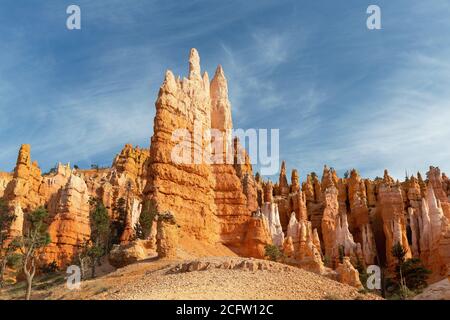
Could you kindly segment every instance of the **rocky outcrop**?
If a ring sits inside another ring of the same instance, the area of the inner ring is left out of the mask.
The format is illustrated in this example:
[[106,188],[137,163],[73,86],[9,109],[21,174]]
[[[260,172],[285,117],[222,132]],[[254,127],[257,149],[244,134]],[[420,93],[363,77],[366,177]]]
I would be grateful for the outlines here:
[[242,254],[249,257],[260,258],[265,258],[265,247],[273,243],[272,240],[272,236],[269,230],[269,227],[266,220],[260,215],[256,215],[251,217],[247,225],[247,232],[245,238],[244,238]]
[[165,212],[157,216],[157,232],[156,236],[157,242],[157,252],[159,258],[165,258],[172,259],[177,257],[177,251],[179,239],[179,226],[177,223],[173,214],[169,212]]
[[142,149],[137,146],[133,148],[133,145],[127,144],[115,158],[111,167],[114,168],[118,175],[123,175],[124,177],[130,185],[128,187],[136,189],[138,194],[142,193],[146,183],[147,171],[147,166],[149,159],[149,149]]
[[361,244],[355,242],[352,234],[350,231],[346,213],[340,214],[339,212],[338,191],[333,185],[324,192],[325,200],[325,208],[322,220],[322,233],[324,244],[325,254],[332,264],[336,262],[339,259],[339,255],[343,253],[345,256],[350,257],[356,261],[361,258],[363,264],[367,260],[372,260],[372,254],[374,249],[372,246],[373,236],[372,238],[370,228],[363,228],[365,247],[367,254],[363,256]]
[[[176,216],[177,222],[181,228],[179,236],[194,237],[198,240],[216,242],[219,238],[219,222],[215,214],[216,210],[214,190],[215,181],[211,166],[203,160],[203,150],[210,150],[210,143],[204,133],[210,131],[211,116],[210,83],[206,72],[201,77],[200,60],[197,51],[193,49],[190,54],[189,63],[189,77],[182,80],[176,79],[171,71],[167,71],[156,102],[156,113],[154,121],[154,133],[151,140],[149,168],[149,177],[145,193],[147,198],[155,202],[159,211],[171,210]],[[179,156],[183,156],[184,149],[178,153],[177,142],[172,136],[177,133],[182,134],[179,138],[188,141],[186,148],[188,158],[177,161]]]
[[144,242],[138,240],[125,245],[114,245],[110,252],[108,256],[108,260],[112,266],[116,267],[117,269],[144,259],[148,256]]
[[57,199],[58,197],[56,211],[49,226],[49,233],[51,241],[50,245],[44,248],[43,260],[46,262],[56,261],[60,266],[70,264],[78,249],[90,237],[89,202],[89,196],[85,182],[79,176],[71,175],[65,187],[58,192]]
[[287,196],[290,192],[290,187],[287,181],[286,170],[286,163],[287,162],[283,161],[281,167],[279,178],[279,184],[278,182],[279,191],[279,195],[283,196]]
[[389,179],[386,179],[386,174],[384,181],[378,188],[378,202],[377,209],[383,223],[383,229],[385,238],[385,242],[387,265],[391,267],[396,264],[396,259],[392,256],[391,249],[395,244],[400,243],[408,251],[406,258],[411,257],[411,250],[409,249],[409,245],[406,234],[406,213],[404,210],[404,206],[402,190],[398,184],[394,183]]
[[290,192],[293,193],[297,193],[301,191],[301,189],[299,177],[298,171],[295,169],[293,169],[291,175],[291,181]]
[[322,223],[321,227],[323,240],[324,249],[324,253],[328,258],[333,260],[336,258],[337,254],[336,250],[338,245],[337,240],[337,229],[339,221],[339,211],[338,194],[338,190],[333,186],[325,190],[325,207],[322,219]]
[[219,260],[214,260],[214,258],[204,258],[179,264],[171,268],[168,272],[170,274],[184,273],[188,272],[203,271],[215,269],[237,270],[244,271],[254,271],[261,270],[275,272],[283,272],[292,270],[292,267],[284,265],[283,264],[270,261],[257,260],[252,258],[248,259],[238,258],[228,258],[224,262],[223,259]]
[[423,290],[423,292],[422,292],[417,295],[413,297],[413,300],[443,300],[447,301],[450,300],[450,281],[446,279],[445,279],[431,285]]
[[283,252],[287,258],[288,262],[295,264],[307,270],[321,274],[325,273],[325,268],[322,257],[320,240],[316,229],[313,230],[311,222],[306,220],[297,220],[294,212],[291,216],[287,231],[287,237],[283,245]]
[[129,242],[134,240],[136,236],[136,227],[139,221],[140,215],[142,211],[142,204],[139,198],[134,197],[127,202],[127,215],[125,221],[125,225],[124,230],[120,238],[121,244],[126,244]]
[[448,265],[450,262],[450,229],[448,224],[448,220],[445,216],[440,201],[435,197],[434,188],[430,182],[427,189],[426,198],[422,199],[422,206],[420,211],[413,208],[409,208],[409,217],[412,236],[412,243],[411,247],[413,256],[420,258],[426,267],[432,271],[432,279],[438,280],[447,275],[448,269]]
[[264,195],[263,200],[265,203],[269,203],[273,202],[273,185],[271,181],[269,180],[268,182],[264,183],[263,184],[263,189]]
[[324,206],[323,203],[322,190],[321,183],[315,173],[307,175],[306,181],[302,183],[302,190],[305,194],[307,210],[307,215],[312,224],[312,227],[316,229],[321,233],[321,224]]
[[348,182],[348,190],[350,209],[351,214],[352,218],[352,226],[358,228],[369,223],[369,212],[367,204],[367,200],[366,187],[365,182],[361,178],[356,170],[352,170]]
[[222,242],[237,251],[241,245],[252,210],[256,210],[257,206],[256,201],[256,190],[251,176],[251,168],[245,168],[247,157],[245,151],[241,149],[238,141],[232,139],[231,130],[233,126],[231,116],[231,105],[228,99],[228,86],[222,67],[219,65],[211,82],[210,87],[211,109],[211,132],[214,137],[212,139],[214,147],[212,151],[212,172],[215,182],[213,190],[217,216],[220,224],[220,237]]
[[281,226],[280,219],[278,211],[278,206],[273,203],[265,203],[262,208],[261,212],[263,219],[265,219],[272,238],[273,244],[281,248],[284,242],[284,234]]
[[290,261],[291,261],[294,259],[295,255],[295,247],[293,242],[293,238],[290,236],[288,236],[285,240],[283,244],[283,253],[286,258]]
[[340,247],[346,257],[350,257],[355,260],[362,260],[362,251],[360,243],[356,243],[353,238],[353,236],[349,230],[349,227],[346,213],[338,218],[338,221],[336,231],[336,243],[337,247],[335,250],[339,256],[339,249]]
[[[189,77],[182,80],[176,79],[170,71],[167,72],[156,103],[156,113],[150,153],[148,183],[144,193],[146,198],[155,201],[159,211],[169,210],[174,213],[180,226],[180,237],[193,237],[201,241],[213,243],[220,241],[238,251],[246,234],[246,228],[252,209],[256,209],[256,192],[254,183],[248,174],[251,169],[247,164],[246,157],[231,139],[231,108],[228,98],[227,84],[223,69],[219,66],[211,83],[206,72],[201,75],[199,54],[192,48],[189,60]],[[175,133],[179,133],[184,138],[188,137],[189,144],[185,145],[188,155],[186,161],[174,161],[174,152],[177,159],[183,154],[183,149],[177,155],[177,150],[182,149],[173,138]],[[240,163],[235,163],[235,158],[245,157]]]
[[317,232],[317,228],[313,231],[311,222],[307,221],[299,221],[299,237],[298,260],[298,265],[303,268],[307,270],[321,274],[325,273],[324,272],[324,265],[320,248],[321,248],[319,238]]
[[12,223],[10,229],[9,237],[12,239],[15,237],[21,236],[23,234],[24,220],[24,213],[19,203],[16,203],[13,209],[12,209],[15,216],[15,220]]
[[436,197],[439,201],[441,205],[444,215],[450,220],[450,211],[449,186],[449,181],[445,174],[441,175],[440,169],[435,167],[431,166],[429,171],[427,172],[427,176],[429,183],[433,188]]
[[5,190],[13,178],[13,176],[11,173],[1,172],[0,173],[0,197],[1,199],[4,195]]
[[344,257],[343,262],[338,264],[336,270],[338,277],[338,281],[345,284],[361,289],[363,288],[363,286],[360,280],[359,276],[359,272],[355,269],[350,261],[350,257]]
[[4,198],[12,205],[17,203],[21,205],[22,209],[33,209],[39,206],[45,201],[39,191],[42,181],[41,171],[38,166],[37,162],[32,162],[30,152],[31,148],[30,145],[24,144],[20,148],[12,180],[8,184],[4,192]]

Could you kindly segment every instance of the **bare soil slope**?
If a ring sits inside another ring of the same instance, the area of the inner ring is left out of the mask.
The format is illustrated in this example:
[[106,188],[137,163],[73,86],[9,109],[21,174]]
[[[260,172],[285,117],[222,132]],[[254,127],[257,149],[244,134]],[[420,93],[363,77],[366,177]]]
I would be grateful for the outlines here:
[[414,300],[450,300],[450,279],[445,279],[431,285],[428,287],[421,293],[414,297]]
[[241,258],[237,257],[210,257],[201,259],[177,261],[159,260],[154,258],[123,268],[94,280],[85,281],[80,291],[68,291],[63,284],[53,289],[47,299],[194,299],[333,299],[380,299],[376,295],[359,293],[357,289],[301,269],[263,260]]

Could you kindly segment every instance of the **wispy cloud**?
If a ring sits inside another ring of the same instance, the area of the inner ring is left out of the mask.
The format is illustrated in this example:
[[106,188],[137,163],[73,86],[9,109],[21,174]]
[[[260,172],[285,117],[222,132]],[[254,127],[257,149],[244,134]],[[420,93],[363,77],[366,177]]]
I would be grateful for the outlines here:
[[[413,174],[419,171],[425,172],[429,165],[438,165],[445,171],[449,171],[450,152],[446,146],[450,140],[450,127],[447,122],[450,117],[450,92],[446,88],[450,83],[450,68],[446,53],[440,55],[426,56],[419,54],[409,54],[403,57],[403,65],[378,84],[376,94],[369,97],[366,102],[350,109],[352,113],[338,115],[335,119],[327,123],[315,123],[310,130],[306,130],[306,141],[291,149],[286,155],[294,163],[310,171],[318,171],[324,163],[333,166],[341,173],[349,169],[354,168],[361,169],[366,176],[373,177],[382,175],[383,168],[387,168],[397,178],[402,179],[406,172]],[[324,136],[318,125],[326,125],[332,128],[330,135]],[[314,130],[320,134],[314,138]]]
[[[288,86],[280,79],[292,63],[298,63],[298,58],[302,53],[308,35],[306,31],[302,32],[294,31],[289,28],[274,30],[262,28],[250,28],[248,31],[249,37],[241,40],[246,41],[246,46],[237,46],[233,43],[221,43],[222,52],[218,54],[221,62],[224,66],[226,75],[229,80],[230,96],[233,106],[233,113],[240,124],[248,126],[254,126],[262,123],[262,118],[270,117],[271,113],[281,109],[304,103],[309,104],[304,110],[305,115],[314,108],[317,91],[313,84],[301,83],[297,82],[298,88],[287,90]],[[292,76],[292,72],[288,70],[286,80]],[[260,121],[255,121],[255,117],[261,117]],[[258,113],[253,112],[258,109]]]

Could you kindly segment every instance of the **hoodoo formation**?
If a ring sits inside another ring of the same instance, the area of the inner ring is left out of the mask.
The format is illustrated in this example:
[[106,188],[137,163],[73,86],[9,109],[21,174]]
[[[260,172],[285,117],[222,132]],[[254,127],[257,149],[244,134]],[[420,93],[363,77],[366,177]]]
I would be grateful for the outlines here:
[[[430,167],[425,179],[420,175],[408,177],[404,182],[396,181],[385,170],[384,177],[373,180],[362,178],[355,169],[341,179],[332,168],[325,167],[321,179],[315,174],[311,174],[301,183],[297,169],[293,170],[289,180],[283,161],[278,182],[265,181],[253,173],[249,158],[237,140],[228,135],[233,126],[226,78],[222,66],[218,67],[211,82],[207,73],[201,71],[199,53],[193,48],[190,53],[188,77],[181,79],[168,70],[155,103],[154,133],[148,150],[126,145],[115,158],[110,168],[83,170],[60,164],[55,171],[43,175],[37,163],[31,161],[31,149],[29,145],[21,145],[14,173],[0,173],[0,194],[17,216],[10,230],[11,237],[23,233],[24,216],[40,206],[45,206],[49,213],[49,228],[51,243],[40,256],[43,263],[55,262],[62,268],[72,262],[83,243],[91,234],[89,200],[93,196],[101,199],[112,218],[116,213],[113,205],[121,198],[125,199],[127,216],[120,240],[122,244],[129,244],[135,237],[135,229],[143,208],[152,202],[159,213],[168,212],[172,215],[169,223],[161,220],[151,235],[166,254],[175,255],[177,247],[188,251],[194,242],[202,245],[208,254],[225,255],[233,252],[237,255],[263,258],[265,245],[273,244],[283,250],[288,262],[318,273],[334,275],[335,279],[360,287],[356,264],[392,267],[394,263],[390,248],[398,242],[407,248],[409,256],[420,258],[432,273],[429,281],[434,282],[446,277],[450,267],[450,181],[438,168]],[[173,162],[172,151],[177,143],[172,134],[179,129],[192,138],[191,156],[199,150],[209,150],[212,157],[231,156],[232,162],[187,164]],[[211,128],[220,134],[214,138],[222,140],[222,148],[211,148]]]

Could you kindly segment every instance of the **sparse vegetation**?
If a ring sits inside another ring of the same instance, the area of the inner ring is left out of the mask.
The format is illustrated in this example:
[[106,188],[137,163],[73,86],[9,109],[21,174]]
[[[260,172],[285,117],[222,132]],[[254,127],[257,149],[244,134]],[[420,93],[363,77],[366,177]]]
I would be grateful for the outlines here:
[[392,255],[397,259],[397,264],[395,268],[395,273],[393,276],[386,279],[386,297],[390,299],[399,299],[404,300],[410,298],[423,290],[427,285],[426,281],[431,271],[424,267],[420,259],[415,258],[405,259],[407,251],[400,243],[396,243],[391,250]]
[[81,277],[82,279],[86,279],[86,272],[87,268],[91,265],[90,250],[91,246],[92,248],[92,243],[91,239],[86,239],[82,244],[80,248],[77,253],[76,262],[79,265],[81,273]]
[[123,233],[125,229],[126,220],[127,216],[127,200],[122,197],[117,200],[112,209],[115,217],[111,222],[110,240],[110,245],[114,244],[118,244],[120,242],[120,238]]
[[[61,272],[45,274],[40,274],[36,275],[33,284],[33,298],[38,299],[44,299],[48,297],[52,293],[52,289],[61,284],[65,282],[65,274]],[[10,300],[21,299],[26,293],[27,288],[27,284],[24,280],[23,282],[14,283],[16,284],[11,283],[4,287],[1,297]]]
[[279,248],[275,245],[266,245],[265,248],[265,256],[269,258],[270,260],[274,261],[278,261],[283,258],[283,254]]
[[47,231],[48,226],[45,222],[48,216],[47,210],[43,207],[39,207],[34,211],[26,215],[26,227],[23,236],[18,237],[13,241],[15,247],[17,247],[21,254],[22,270],[25,275],[27,283],[27,287],[25,299],[28,300],[31,298],[32,285],[34,277],[36,273],[36,264],[39,250],[50,243],[50,237]]
[[400,265],[404,262],[407,251],[398,241],[392,248],[391,250],[392,256],[396,258],[398,262],[398,265]]
[[91,273],[91,277],[95,277],[95,273],[96,267],[99,263],[99,259],[107,253],[109,245],[110,237],[110,220],[108,212],[101,199],[95,198],[90,198],[91,212],[91,238],[89,243],[86,248],[86,254],[90,259]]
[[136,226],[136,237],[140,239],[146,239],[150,236],[151,230],[152,225],[157,213],[156,207],[153,201],[150,201],[146,203],[145,202],[143,210],[140,216],[139,221]]

